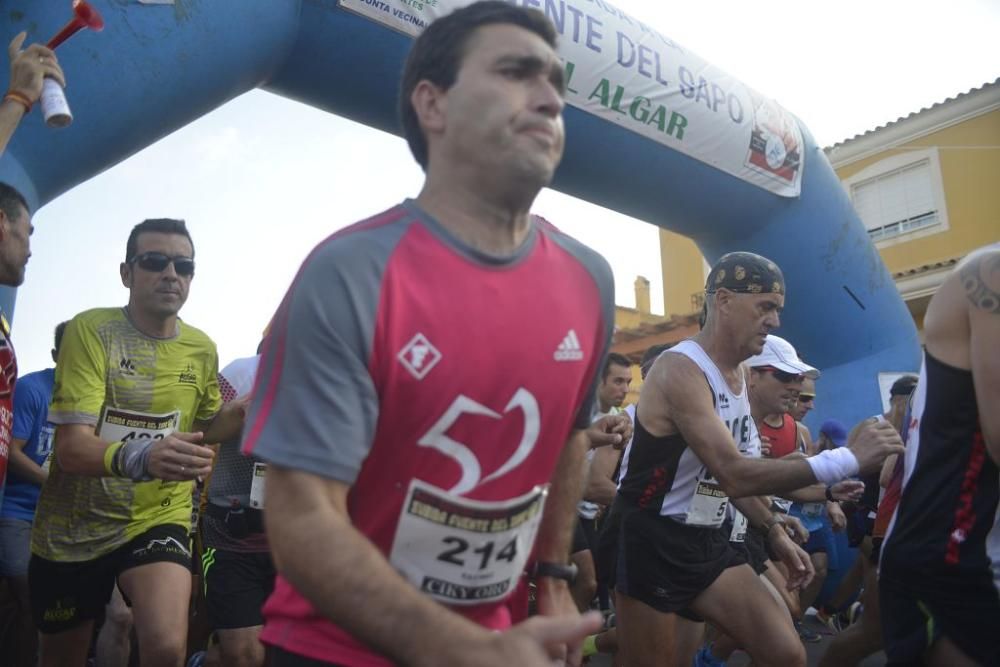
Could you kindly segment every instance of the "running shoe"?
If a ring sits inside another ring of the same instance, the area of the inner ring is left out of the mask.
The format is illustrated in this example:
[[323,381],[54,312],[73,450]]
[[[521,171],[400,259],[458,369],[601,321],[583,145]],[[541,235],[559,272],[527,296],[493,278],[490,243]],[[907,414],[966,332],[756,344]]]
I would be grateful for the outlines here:
[[855,601],[847,611],[847,620],[849,625],[855,624],[862,614],[864,609],[863,604],[859,601]]
[[840,613],[827,614],[823,609],[817,611],[816,617],[817,621],[825,627],[830,633],[835,635],[842,631],[843,628],[841,622]]
[[821,641],[821,636],[817,633],[808,628],[802,622],[795,622],[795,627],[799,637],[800,637],[801,641],[808,643],[815,643]]
[[186,667],[202,667],[204,663],[206,652],[204,651],[199,651],[190,656],[190,657],[186,664]]

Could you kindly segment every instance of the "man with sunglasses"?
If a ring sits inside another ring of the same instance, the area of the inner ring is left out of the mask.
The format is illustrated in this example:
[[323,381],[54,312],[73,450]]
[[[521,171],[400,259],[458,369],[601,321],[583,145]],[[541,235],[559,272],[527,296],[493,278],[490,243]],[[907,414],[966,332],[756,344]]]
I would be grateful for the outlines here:
[[[772,334],[767,336],[762,352],[745,362],[750,369],[747,386],[752,417],[764,440],[766,431],[781,449],[785,440],[794,451],[793,456],[802,457],[803,451],[801,443],[796,446],[796,424],[786,412],[807,377],[818,377],[819,371],[801,360],[793,346],[784,339]],[[803,612],[807,607],[801,604],[798,590],[788,586],[791,575],[784,563],[769,554],[767,541],[758,531],[746,530],[746,518],[736,511],[732,525],[726,524],[732,546],[742,554],[775,598],[781,601],[788,611],[783,617],[786,630],[791,621],[802,640],[809,641],[809,631],[801,623]],[[844,480],[830,487],[818,484],[785,493],[789,500],[765,498],[764,502],[778,509],[779,514],[797,541],[805,541],[809,536],[806,519],[792,512],[793,520],[785,515],[788,507],[793,501],[817,506],[815,510],[825,512],[827,498],[852,499],[861,493],[861,484],[852,480]],[[723,635],[699,651],[695,663],[696,667],[712,667],[727,659],[740,646],[731,636]],[[825,575],[825,561],[819,568],[811,557],[816,573],[808,586],[813,587],[817,578]]]
[[[770,440],[770,458],[810,455],[809,445],[802,436],[803,428],[788,410],[796,404],[807,381],[813,386],[820,373],[801,360],[790,343],[773,334],[768,336],[762,353],[747,361],[750,368],[751,403],[762,436]],[[846,480],[835,486],[816,485],[784,494],[785,498],[774,498],[775,507],[799,520],[809,534],[802,547],[810,557],[815,573],[812,581],[797,593],[793,591],[787,593],[798,634],[803,641],[818,642],[821,637],[801,622],[803,614],[816,598],[828,573],[829,555],[833,550],[832,532],[827,514],[842,516],[838,502],[842,500],[858,500],[865,486],[858,482]]]
[[847,449],[806,459],[759,459],[760,440],[749,403],[745,360],[762,352],[768,334],[779,325],[785,290],[783,274],[773,262],[754,253],[738,252],[725,255],[712,267],[706,286],[706,323],[699,335],[672,348],[657,359],[641,390],[628,465],[616,501],[622,514],[616,582],[620,645],[624,651],[623,662],[632,666],[691,664],[692,655],[677,655],[677,639],[687,633],[678,617],[679,612],[705,618],[726,629],[759,665],[805,665],[805,651],[779,604],[730,543],[730,533],[721,529],[731,500],[790,570],[792,587],[807,584],[812,571],[808,556],[790,540],[781,521],[758,496],[791,491],[820,482],[830,485],[864,470],[876,469],[888,454],[901,450],[899,436],[892,428],[872,421],[860,428]]
[[[765,457],[778,459],[797,453],[801,455],[805,450],[796,421],[788,411],[795,403],[805,380],[818,378],[819,371],[800,360],[792,344],[772,334],[767,337],[762,352],[747,361],[750,371],[750,402],[762,441],[762,453]],[[765,558],[763,573],[774,585],[789,609],[800,639],[809,642],[819,641],[820,636],[801,624],[802,611],[797,590],[788,590],[787,582],[791,574],[781,563],[773,563],[774,555],[751,534],[746,537],[749,543],[757,542],[761,553]],[[794,501],[789,497],[774,496],[770,499],[773,508],[780,513],[799,518],[807,532],[812,524],[791,511]],[[807,586],[815,586],[816,579],[825,578],[826,572],[825,566],[817,568],[816,560],[809,556],[815,573]],[[811,506],[826,505],[822,494],[825,488],[821,486],[819,502],[810,503]]]
[[184,659],[191,580],[192,481],[210,473],[214,452],[203,443],[218,442],[238,434],[246,401],[231,403],[221,410],[216,346],[207,335],[180,320],[177,314],[186,301],[194,272],[193,245],[183,220],[152,219],[136,225],[129,237],[119,276],[130,294],[125,308],[98,308],[78,314],[67,327],[58,360],[49,419],[56,427],[53,461],[39,500],[33,536],[29,576],[34,617],[41,634],[41,666],[77,667],[85,663],[95,619],[105,607],[116,584],[132,606],[142,665],[177,667]]
[[781,458],[797,451],[806,452],[805,441],[798,423],[799,419],[792,413],[800,397],[806,382],[813,383],[819,374],[817,370],[798,359],[793,346],[780,337],[769,335],[762,352],[747,362],[751,370],[761,375],[766,374],[783,389],[779,398],[781,402],[780,409],[768,414],[758,422],[761,436],[768,441],[764,448],[764,455],[773,458]]
[[816,391],[815,386],[815,381],[811,378],[807,377],[802,380],[802,386],[797,399],[789,411],[796,422],[802,423],[807,415],[815,406]]

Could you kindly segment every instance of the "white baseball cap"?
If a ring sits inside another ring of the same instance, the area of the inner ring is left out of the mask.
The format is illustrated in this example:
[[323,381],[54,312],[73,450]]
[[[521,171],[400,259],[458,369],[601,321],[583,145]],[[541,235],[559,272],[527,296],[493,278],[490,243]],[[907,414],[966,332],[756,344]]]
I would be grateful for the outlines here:
[[770,366],[786,372],[801,375],[814,380],[820,376],[820,372],[815,368],[807,364],[800,359],[795,349],[788,341],[775,335],[768,335],[766,339],[761,353],[748,359],[746,363],[752,368]]

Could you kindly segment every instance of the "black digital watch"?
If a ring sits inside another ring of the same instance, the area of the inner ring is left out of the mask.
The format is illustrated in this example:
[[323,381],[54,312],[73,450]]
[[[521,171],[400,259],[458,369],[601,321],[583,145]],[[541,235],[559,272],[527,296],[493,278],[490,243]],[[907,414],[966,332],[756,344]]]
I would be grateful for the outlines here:
[[576,564],[572,563],[566,564],[562,563],[548,562],[541,561],[536,563],[532,574],[534,578],[545,577],[563,580],[572,585],[575,581],[578,574],[578,568]]

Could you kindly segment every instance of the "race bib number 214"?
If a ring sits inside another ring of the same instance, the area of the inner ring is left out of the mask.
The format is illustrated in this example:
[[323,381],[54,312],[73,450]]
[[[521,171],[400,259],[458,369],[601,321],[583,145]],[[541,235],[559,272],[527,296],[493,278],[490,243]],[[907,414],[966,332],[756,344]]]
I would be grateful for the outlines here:
[[390,553],[390,562],[419,590],[444,603],[454,605],[474,605],[500,601],[512,592],[522,573],[541,522],[547,488],[538,486],[526,494],[512,500],[487,502],[466,499],[446,492],[419,480],[412,480]]

